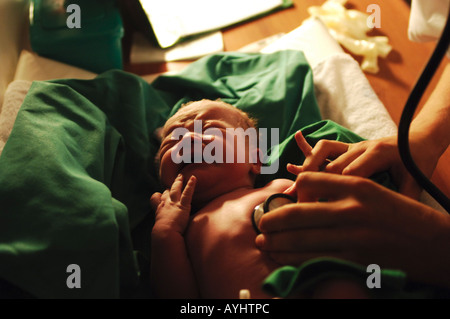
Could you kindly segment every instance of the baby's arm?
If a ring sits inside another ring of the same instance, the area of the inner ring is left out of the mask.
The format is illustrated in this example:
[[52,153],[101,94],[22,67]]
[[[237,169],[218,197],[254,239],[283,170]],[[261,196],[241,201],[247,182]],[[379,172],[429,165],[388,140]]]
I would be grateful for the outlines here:
[[180,174],[175,180],[170,190],[166,190],[163,194],[156,193],[152,196],[151,200],[154,205],[157,204],[155,224],[152,231],[151,281],[158,298],[198,298],[199,293],[197,288],[193,271],[187,252],[183,235],[188,225],[191,207],[191,201],[195,186],[196,180],[194,176],[190,178],[186,186],[183,191],[183,180]]

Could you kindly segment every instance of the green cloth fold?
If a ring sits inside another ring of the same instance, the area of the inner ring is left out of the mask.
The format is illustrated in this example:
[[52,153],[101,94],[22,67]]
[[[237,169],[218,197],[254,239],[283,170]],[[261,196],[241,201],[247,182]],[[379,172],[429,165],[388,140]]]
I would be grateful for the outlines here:
[[[440,291],[436,290],[429,286],[421,285],[409,285],[406,273],[400,270],[380,268],[379,274],[375,274],[374,270],[363,265],[336,258],[326,257],[312,259],[304,263],[300,267],[288,266],[280,267],[269,275],[264,281],[262,285],[263,290],[276,297],[289,298],[300,296],[311,296],[320,284],[338,279],[342,279],[354,282],[366,289],[367,296],[378,299],[417,299],[441,297],[448,296],[448,292]],[[372,286],[375,281],[373,276],[377,276],[376,280],[380,286]]]
[[[150,212],[148,200],[152,190],[156,190],[159,185],[154,170],[148,169],[153,165],[152,158],[158,146],[150,142],[152,130],[163,123],[168,110],[144,81],[135,76],[120,72],[108,72],[91,81],[71,80],[61,80],[49,82],[34,82],[19,112],[13,129],[0,159],[0,277],[35,296],[43,298],[115,298],[120,296],[121,289],[136,286],[139,278],[130,235],[130,230]],[[81,289],[69,289],[65,282],[70,274],[65,271],[70,264],[78,264],[81,270]],[[153,108],[144,107],[153,103]]]

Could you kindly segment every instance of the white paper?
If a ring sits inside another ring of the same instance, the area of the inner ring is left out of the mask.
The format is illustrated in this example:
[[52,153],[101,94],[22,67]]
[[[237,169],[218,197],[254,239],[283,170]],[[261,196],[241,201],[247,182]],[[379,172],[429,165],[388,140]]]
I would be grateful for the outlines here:
[[284,2],[280,0],[191,0],[140,0],[142,6],[148,17],[161,48],[166,48],[172,45],[182,38],[191,35],[219,29],[248,19],[255,16],[269,11],[281,6]]
[[197,37],[191,40],[185,41],[166,49],[162,49],[153,45],[143,36],[135,33],[130,58],[132,64],[133,63],[166,62],[195,59],[206,55],[223,51],[224,49],[222,33],[219,31],[208,33],[208,34]]

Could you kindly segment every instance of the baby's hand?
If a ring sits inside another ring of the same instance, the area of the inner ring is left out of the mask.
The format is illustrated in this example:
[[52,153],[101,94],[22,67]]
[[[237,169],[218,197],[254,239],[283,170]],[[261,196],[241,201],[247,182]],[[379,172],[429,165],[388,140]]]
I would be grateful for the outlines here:
[[150,200],[152,205],[156,210],[156,217],[154,229],[157,228],[165,230],[174,231],[180,233],[182,236],[186,229],[189,221],[192,197],[194,193],[196,182],[195,176],[191,176],[183,191],[183,178],[181,173],[175,180],[170,189],[167,189],[163,194],[159,193],[153,194]]

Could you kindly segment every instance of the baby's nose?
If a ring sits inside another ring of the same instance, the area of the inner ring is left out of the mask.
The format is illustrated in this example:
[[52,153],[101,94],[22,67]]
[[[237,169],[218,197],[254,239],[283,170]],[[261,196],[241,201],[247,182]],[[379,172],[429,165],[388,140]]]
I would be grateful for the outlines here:
[[200,142],[201,144],[202,140],[202,136],[195,132],[187,132],[183,137],[182,139],[185,140],[189,140],[192,142],[190,143]]
[[192,144],[197,143],[202,143],[212,141],[214,138],[214,136],[209,134],[205,134],[196,132],[187,132],[183,137],[182,139],[188,139],[190,140]]

